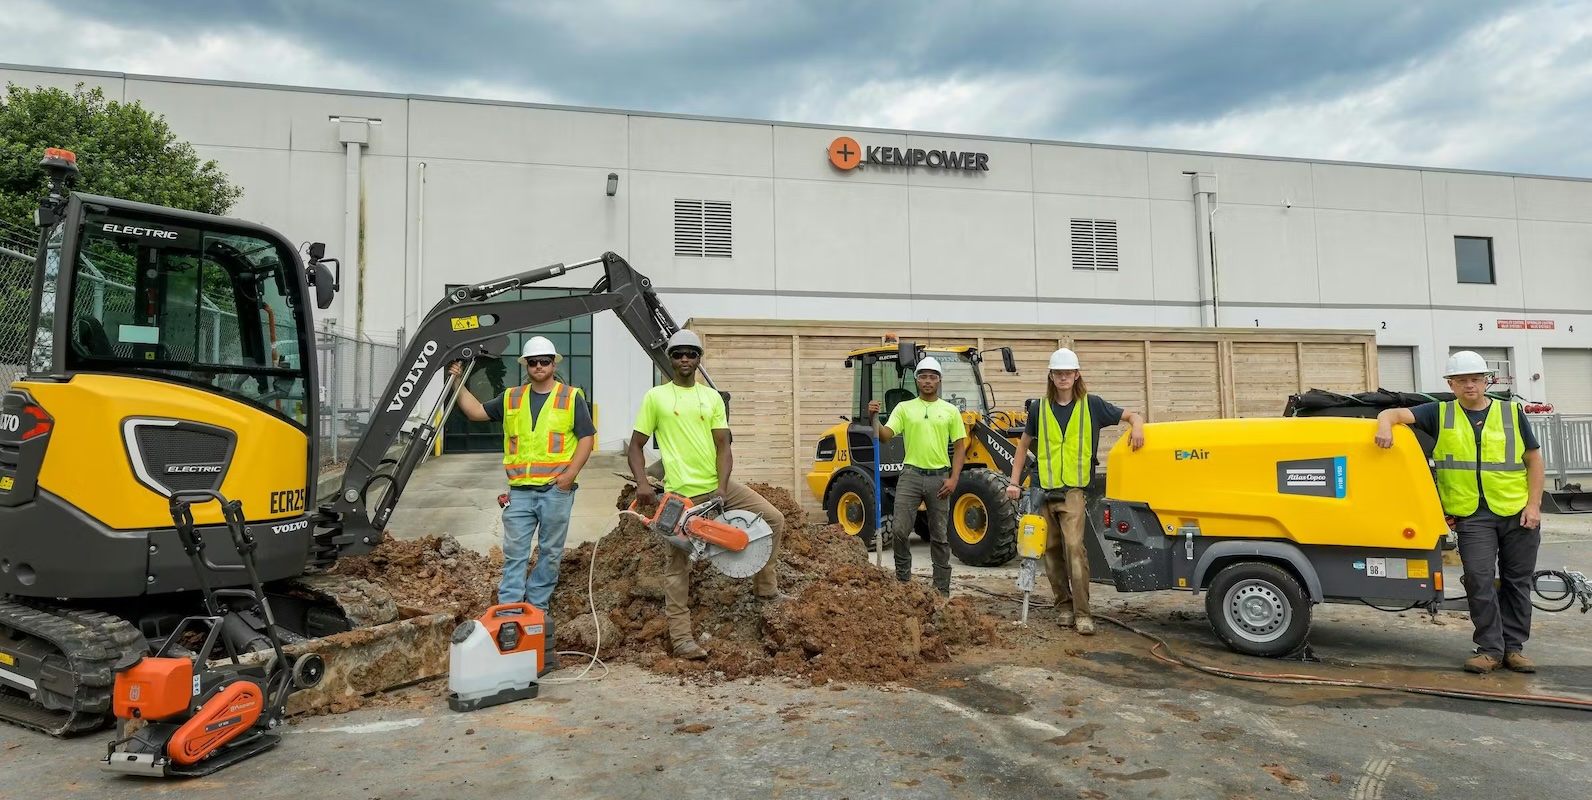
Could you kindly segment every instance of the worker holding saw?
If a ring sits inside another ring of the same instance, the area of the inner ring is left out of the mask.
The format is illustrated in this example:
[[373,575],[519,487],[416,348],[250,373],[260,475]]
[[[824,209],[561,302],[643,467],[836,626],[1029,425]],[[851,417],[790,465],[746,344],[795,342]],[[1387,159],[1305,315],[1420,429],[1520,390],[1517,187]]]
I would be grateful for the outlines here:
[[1535,664],[1521,652],[1530,635],[1532,579],[1540,545],[1540,507],[1544,481],[1544,465],[1538,442],[1518,403],[1490,398],[1486,392],[1492,372],[1480,354],[1464,350],[1450,356],[1444,375],[1456,399],[1426,403],[1410,408],[1390,408],[1379,413],[1375,442],[1384,449],[1393,446],[1392,425],[1401,424],[1420,429],[1436,439],[1432,455],[1439,494],[1445,513],[1453,518],[1463,570],[1463,583],[1474,629],[1475,654],[1463,663],[1467,671],[1486,675],[1501,665],[1518,672],[1535,672]]
[[[887,441],[899,433],[904,437],[905,451],[903,470],[895,491],[892,542],[897,580],[907,582],[911,577],[910,537],[919,504],[923,503],[929,524],[934,587],[943,596],[950,596],[950,551],[946,528],[949,512],[948,499],[955,490],[965,459],[966,434],[960,411],[956,406],[938,396],[943,370],[937,359],[925,356],[915,367],[915,379],[918,396],[895,406],[887,422],[880,426],[877,416],[881,408],[879,400],[869,401],[868,410],[880,442]],[[954,442],[954,456],[947,457]]]
[[[1085,491],[1095,475],[1100,430],[1124,422],[1131,424],[1129,444],[1136,451],[1144,445],[1143,418],[1088,392],[1076,353],[1064,347],[1050,355],[1045,399],[1030,401],[1025,429],[1019,441],[1018,454],[1026,454],[1031,444],[1037,442],[1038,486],[1044,493],[1044,505],[1048,531],[1044,553],[1045,570],[1054,595],[1059,626],[1074,627],[1082,636],[1095,633],[1089,604],[1090,570],[1083,539],[1086,507]],[[1015,458],[1007,494],[1014,500],[1021,496],[1021,472],[1026,458]]]
[[[553,620],[548,607],[558,576],[580,472],[594,447],[596,431],[583,390],[557,380],[555,369],[562,357],[548,338],[534,335],[526,342],[519,361],[526,369],[530,383],[508,388],[483,404],[467,389],[458,393],[457,406],[469,420],[502,422],[504,438],[503,464],[510,488],[508,504],[503,508],[503,571],[498,590],[498,604],[531,603],[546,614],[546,669],[558,669]],[[538,560],[526,583],[532,537],[538,539]],[[456,377],[462,369],[458,362],[448,368]]]
[[[773,531],[773,551],[764,567],[753,576],[753,594],[762,600],[781,598],[777,583],[777,556],[784,529],[784,516],[764,497],[730,478],[733,464],[729,427],[723,397],[714,389],[695,380],[704,349],[700,338],[692,331],[682,329],[671,336],[665,347],[674,372],[673,381],[651,388],[643,397],[629,445],[628,459],[636,485],[635,500],[638,506],[651,507],[659,502],[646,470],[643,448],[652,436],[656,436],[664,472],[664,490],[685,497],[698,504],[719,496],[725,511],[743,510],[760,515]],[[684,550],[668,546],[664,588],[672,652],[677,658],[704,659],[709,655],[695,639],[689,609],[690,556]]]

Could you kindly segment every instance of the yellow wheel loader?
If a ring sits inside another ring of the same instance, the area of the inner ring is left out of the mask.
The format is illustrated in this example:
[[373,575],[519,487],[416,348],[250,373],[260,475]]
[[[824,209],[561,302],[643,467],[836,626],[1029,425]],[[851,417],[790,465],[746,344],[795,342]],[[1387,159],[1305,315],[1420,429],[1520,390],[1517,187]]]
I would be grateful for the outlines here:
[[[881,399],[880,422],[886,421],[896,405],[916,396],[911,370],[925,355],[938,359],[943,369],[940,397],[961,409],[968,439],[963,471],[951,499],[946,531],[951,551],[962,563],[974,566],[1000,566],[1016,556],[1018,505],[1004,494],[1026,417],[994,410],[993,389],[983,380],[984,353],[973,348],[954,349],[926,347],[910,342],[888,343],[851,352],[844,364],[857,371],[849,417],[822,434],[816,446],[815,462],[806,477],[809,490],[825,507],[829,522],[860,538],[869,549],[875,548],[875,534],[882,528],[879,547],[889,547],[893,536],[915,533],[927,540],[928,526],[922,506],[911,522],[893,519],[895,488],[904,465],[904,441],[898,437],[876,444],[866,406],[875,398]],[[1017,371],[1010,348],[999,348],[1004,371]],[[875,508],[874,497],[883,495],[883,505]],[[1035,459],[1031,452],[1023,455],[1031,465]]]
[[[68,191],[77,159],[68,151],[50,150],[41,163],[52,179],[35,217],[39,229],[24,375],[6,390],[0,414],[0,719],[60,737],[96,730],[112,720],[113,679],[151,651],[179,652],[198,643],[169,641],[187,618],[219,618],[214,652],[192,653],[198,661],[253,656],[267,670],[274,632],[286,647],[354,629],[397,631],[406,623],[390,595],[375,584],[327,573],[338,559],[374,550],[414,468],[421,462],[475,363],[501,354],[507,334],[574,317],[612,310],[662,370],[670,369],[663,344],[679,327],[659,303],[649,281],[614,253],[568,266],[557,264],[453,290],[424,316],[355,444],[335,493],[318,498],[321,380],[311,308],[328,308],[339,283],[320,243],[309,245],[307,260],[280,233],[249,222]],[[605,273],[588,294],[532,300],[494,299],[507,292],[596,263]],[[223,511],[237,507],[254,568],[246,571]],[[178,532],[188,524],[205,545],[202,576]],[[401,646],[376,649],[385,658],[421,658],[417,642],[404,638]],[[197,494],[217,499],[178,514],[175,500]],[[446,658],[448,626],[425,643]],[[442,388],[428,414],[416,408],[439,380]],[[247,589],[255,570],[265,590],[263,602]],[[213,588],[223,607],[207,607],[203,585]],[[455,360],[471,365],[453,377],[445,368]]]

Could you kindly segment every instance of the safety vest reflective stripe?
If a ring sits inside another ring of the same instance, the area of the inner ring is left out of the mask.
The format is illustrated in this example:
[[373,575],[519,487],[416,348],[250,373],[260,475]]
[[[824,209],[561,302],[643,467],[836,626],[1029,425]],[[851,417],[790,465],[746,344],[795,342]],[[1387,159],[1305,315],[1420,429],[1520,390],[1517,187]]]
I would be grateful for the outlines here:
[[1093,456],[1090,438],[1092,422],[1086,396],[1076,399],[1073,410],[1067,422],[1065,432],[1054,414],[1048,396],[1039,399],[1040,407],[1039,433],[1040,437],[1039,459],[1040,484],[1042,488],[1087,487],[1091,477]]
[[503,427],[505,436],[503,465],[510,485],[538,485],[547,483],[565,471],[575,448],[569,446],[573,439],[574,417],[574,399],[578,396],[579,388],[556,382],[550,396],[533,420],[529,403],[523,402],[527,386],[515,387],[506,391]]
[[[1458,423],[1462,412],[1457,399],[1440,405],[1441,426],[1432,457],[1444,511],[1455,516],[1466,516],[1475,513],[1483,496],[1490,510],[1501,515],[1517,514],[1528,500],[1529,487],[1517,432],[1517,407],[1510,401],[1493,400],[1482,426]],[[1476,461],[1479,441],[1480,461]]]
[[545,463],[522,463],[505,465],[506,474],[510,480],[530,477],[535,478],[540,477],[544,478],[555,477],[566,471],[568,466],[568,462],[547,462]]

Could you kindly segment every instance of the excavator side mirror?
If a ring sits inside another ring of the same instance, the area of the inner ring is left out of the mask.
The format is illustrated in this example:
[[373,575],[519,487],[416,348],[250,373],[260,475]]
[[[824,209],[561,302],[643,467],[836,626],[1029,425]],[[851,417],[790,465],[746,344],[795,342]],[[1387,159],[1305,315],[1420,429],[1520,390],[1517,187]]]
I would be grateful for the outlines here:
[[918,361],[916,344],[912,342],[900,342],[898,345],[898,352],[897,361],[898,369],[905,371],[909,374],[913,372]]
[[1000,350],[1004,370],[1009,373],[1016,373],[1017,370],[1013,353],[1012,348],[1008,346],[1002,346]]
[[330,269],[322,263],[315,263],[310,267],[311,281],[315,289],[317,307],[323,310],[329,308],[333,301],[335,296],[334,278]]

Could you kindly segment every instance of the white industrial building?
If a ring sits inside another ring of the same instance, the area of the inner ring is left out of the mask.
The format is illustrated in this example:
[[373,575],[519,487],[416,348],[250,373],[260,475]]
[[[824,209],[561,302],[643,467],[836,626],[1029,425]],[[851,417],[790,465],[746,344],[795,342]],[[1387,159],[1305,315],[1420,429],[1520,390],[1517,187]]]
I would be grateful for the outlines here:
[[[378,337],[409,329],[450,285],[484,280],[555,262],[576,262],[613,250],[651,278],[675,317],[1035,322],[1118,325],[1344,328],[1376,331],[1382,384],[1391,389],[1441,390],[1441,364],[1455,348],[1481,349],[1520,394],[1569,412],[1592,413],[1592,180],[796,124],[9,66],[0,68],[0,79],[26,86],[99,85],[112,100],[141,101],[246,190],[233,214],[270,225],[296,241],[321,240],[344,262],[344,294],[328,313],[340,330],[362,329]],[[603,449],[627,439],[637,400],[652,383],[652,366],[606,314],[564,340],[588,363]],[[600,275],[593,266],[559,283],[585,289]]]

